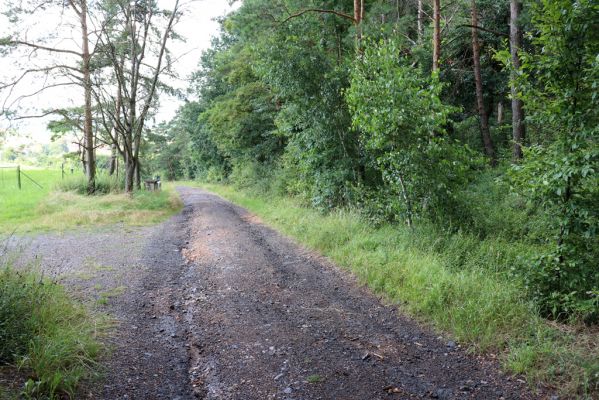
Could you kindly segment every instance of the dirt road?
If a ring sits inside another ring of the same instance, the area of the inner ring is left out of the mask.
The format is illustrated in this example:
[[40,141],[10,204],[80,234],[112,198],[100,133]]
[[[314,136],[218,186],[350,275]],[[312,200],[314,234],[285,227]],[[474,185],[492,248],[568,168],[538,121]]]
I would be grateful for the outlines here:
[[[100,232],[82,232],[58,236],[44,235],[34,239],[31,246],[43,259],[42,266],[49,273],[58,275],[84,298],[93,298],[120,321],[112,342],[114,351],[105,357],[107,368],[105,380],[87,389],[87,397],[101,399],[427,399],[514,399],[535,398],[526,392],[524,383],[499,373],[496,365],[468,355],[453,342],[442,339],[399,314],[395,307],[385,305],[345,273],[321,258],[301,248],[262,224],[250,214],[216,196],[197,189],[179,188],[185,207],[181,214],[158,226],[134,229],[114,228]],[[92,253],[81,251],[91,245],[97,248]]]

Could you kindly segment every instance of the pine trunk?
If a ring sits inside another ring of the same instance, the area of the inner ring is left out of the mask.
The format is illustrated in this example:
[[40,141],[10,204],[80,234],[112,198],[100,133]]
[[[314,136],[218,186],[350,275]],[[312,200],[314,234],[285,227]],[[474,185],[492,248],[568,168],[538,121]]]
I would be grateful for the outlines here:
[[[117,151],[117,147],[115,143],[114,142],[111,146],[111,156],[109,170],[109,175],[111,175],[111,176],[115,173],[116,169],[116,161],[118,156]],[[113,134],[116,135],[116,132]]]
[[472,0],[471,5],[471,14],[472,36],[473,58],[474,73],[476,89],[476,95],[477,105],[480,122],[480,127],[483,145],[485,153],[490,159],[491,165],[496,165],[496,158],[494,146],[490,133],[488,113],[485,108],[483,93],[482,77],[480,61],[480,46],[477,29],[478,23],[478,17],[476,1]]
[[[515,80],[515,71],[512,74],[511,92],[512,98],[512,134],[514,143],[513,154],[514,160],[519,160],[523,158],[522,145],[525,138],[525,130],[524,117],[523,102],[517,98],[518,93]],[[518,23],[521,8],[521,4],[519,0],[510,0],[510,47],[512,63],[514,71],[520,68],[520,61],[518,53],[521,47],[522,39],[522,33]]]
[[91,106],[92,88],[90,66],[91,57],[89,49],[89,44],[87,18],[87,0],[81,0],[80,20],[82,33],[82,64],[84,95],[84,150],[86,154],[86,165],[87,193],[92,194],[95,190],[95,171],[94,136],[92,124],[92,111]]
[[433,72],[438,71],[440,64],[441,43],[440,24],[440,0],[433,0],[433,61],[432,68]]
[[135,164],[133,160],[129,157],[125,157],[125,190],[128,194],[132,192],[134,188],[135,170]]
[[418,43],[421,44],[423,39],[424,33],[424,17],[423,4],[423,0],[418,0],[417,5],[417,27],[418,39]]

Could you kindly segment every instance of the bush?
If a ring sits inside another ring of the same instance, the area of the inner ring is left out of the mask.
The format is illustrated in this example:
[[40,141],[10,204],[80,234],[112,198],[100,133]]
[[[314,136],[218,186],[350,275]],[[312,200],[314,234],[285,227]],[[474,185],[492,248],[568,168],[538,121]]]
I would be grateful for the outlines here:
[[96,337],[97,325],[88,310],[68,296],[62,286],[50,281],[31,269],[14,270],[7,259],[0,259],[0,363],[16,366],[27,371],[29,379],[24,386],[25,395],[36,398],[62,398],[66,395],[72,397],[80,380],[91,377],[93,373],[94,361],[101,347]]
[[431,77],[413,67],[410,60],[401,54],[401,46],[392,41],[369,44],[352,72],[351,84],[347,91],[347,100],[352,116],[353,125],[363,133],[360,138],[366,151],[385,181],[396,193],[402,208],[401,212],[409,223],[415,218],[424,216],[444,221],[454,213],[457,190],[469,181],[473,165],[478,164],[477,156],[467,147],[451,139],[444,130],[449,122],[449,115],[456,109],[443,103],[440,98],[442,85],[435,75]]
[[229,181],[236,187],[240,189],[252,189],[259,193],[262,192],[262,193],[270,191],[270,181],[272,170],[272,168],[259,162],[248,159],[244,159],[235,162],[229,177]]

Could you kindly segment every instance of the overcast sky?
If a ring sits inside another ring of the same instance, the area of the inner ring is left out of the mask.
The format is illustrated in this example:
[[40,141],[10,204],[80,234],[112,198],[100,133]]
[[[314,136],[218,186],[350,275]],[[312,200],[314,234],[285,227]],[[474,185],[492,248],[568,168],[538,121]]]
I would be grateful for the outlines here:
[[[186,78],[196,69],[202,51],[209,48],[212,37],[218,34],[218,24],[213,19],[224,15],[241,4],[238,0],[233,6],[229,6],[229,0],[196,0],[186,5],[186,12],[176,27],[176,31],[185,38],[185,43],[175,42],[170,47],[174,58],[180,57],[175,66],[176,71],[181,79],[171,84],[181,89],[187,89]],[[24,104],[32,112],[52,107],[59,107],[82,104],[82,91],[63,87],[33,97]],[[43,18],[27,21],[17,29],[25,29],[29,38],[39,35],[45,36],[49,33],[56,31],[58,26],[62,23],[62,31],[68,23],[57,13],[45,12]],[[34,119],[21,122],[18,127],[19,132],[26,134],[36,141],[46,142],[50,136],[46,129],[47,120]],[[181,103],[178,99],[171,98],[163,94],[160,98],[161,107],[156,121],[170,120]],[[13,75],[21,68],[18,64],[24,62],[10,55],[0,59],[0,76]],[[0,37],[4,36],[14,30],[14,26],[10,26],[5,16],[0,15]],[[54,42],[66,47],[75,45],[72,38],[67,38],[63,34],[62,38],[56,38]],[[40,56],[33,60],[26,60],[28,68],[32,65],[43,65],[44,61]],[[39,82],[28,81],[22,88],[31,90],[40,87]],[[165,8],[171,8],[174,4],[174,0],[159,0],[159,4]],[[7,0],[0,0],[0,10],[6,10]],[[80,32],[73,27],[72,34],[74,38],[79,38]],[[0,118],[0,128],[6,128],[8,123]]]

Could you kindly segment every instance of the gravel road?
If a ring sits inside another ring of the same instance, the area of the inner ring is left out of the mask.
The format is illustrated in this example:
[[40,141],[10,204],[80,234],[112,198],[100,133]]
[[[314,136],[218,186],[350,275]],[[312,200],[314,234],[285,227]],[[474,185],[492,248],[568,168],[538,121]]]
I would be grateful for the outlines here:
[[115,226],[97,231],[80,231],[61,235],[46,234],[31,238],[29,245],[45,273],[58,277],[82,299],[92,301],[118,321],[114,334],[109,340],[113,350],[103,358],[106,370],[104,379],[86,388],[81,397],[100,399],[419,399],[533,399],[522,381],[500,374],[496,363],[467,354],[455,343],[442,339],[400,313],[395,306],[386,305],[354,281],[350,275],[267,227],[246,211],[214,195],[198,189],[180,187],[179,191],[185,205],[183,212],[158,226],[138,228]]

